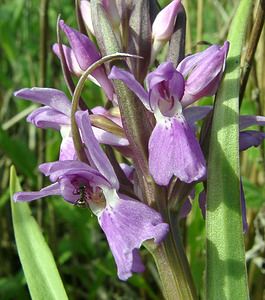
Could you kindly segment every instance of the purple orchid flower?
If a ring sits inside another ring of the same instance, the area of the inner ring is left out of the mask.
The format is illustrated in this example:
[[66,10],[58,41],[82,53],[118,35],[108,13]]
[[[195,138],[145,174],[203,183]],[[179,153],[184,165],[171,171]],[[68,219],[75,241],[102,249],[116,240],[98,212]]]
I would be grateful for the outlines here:
[[[41,88],[35,87],[33,88],[24,88],[14,93],[15,96],[38,103],[42,104],[45,106],[36,109],[27,117],[27,121],[33,123],[36,127],[45,128],[52,128],[61,132],[63,138],[62,140],[60,152],[60,160],[71,160],[76,158],[71,132],[71,123],[70,119],[71,109],[71,103],[63,92],[52,88]],[[107,144],[121,147],[128,146],[130,142],[125,138],[119,137],[102,129],[93,126],[93,131],[98,141],[103,144]],[[93,108],[92,111],[96,114],[104,114],[104,116],[109,118],[118,125],[120,124],[118,118],[110,118],[105,109],[103,108],[96,107],[94,112]]]
[[205,166],[205,161],[198,142],[192,130],[183,115],[181,101],[184,91],[185,84],[183,76],[174,67],[172,63],[168,62],[162,64],[153,72],[149,73],[146,80],[148,91],[145,91],[143,87],[136,81],[132,74],[126,71],[113,67],[108,78],[122,80],[139,98],[148,110],[154,113],[157,123],[151,135],[149,142],[149,166],[150,172],[156,182],[161,185],[167,185],[174,174],[181,180],[185,182],[190,182],[198,180],[205,176],[206,169]]
[[[65,24],[63,20],[60,21],[60,26],[66,35],[70,44],[71,48],[63,45],[63,49],[67,65],[70,71],[78,76],[80,76],[88,67],[101,58],[101,56],[98,50],[92,41],[85,35],[72,28]],[[96,79],[90,78],[91,80],[101,86],[110,100],[113,100],[114,92],[112,84],[107,77],[104,67],[100,65],[91,75]],[[59,46],[57,43],[53,45],[53,50],[56,55],[60,58]]]
[[188,183],[202,179],[206,174],[205,160],[198,142],[193,131],[185,117],[184,108],[202,97],[213,95],[216,91],[222,75],[229,46],[229,42],[225,42],[223,47],[214,45],[203,51],[197,54],[186,57],[179,65],[176,69],[171,62],[162,63],[156,70],[148,74],[146,78],[147,92],[132,74],[116,67],[112,68],[109,78],[123,81],[138,97],[144,105],[149,111],[153,112],[157,122],[149,141],[149,169],[151,174],[156,182],[161,185],[167,185],[174,174],[182,181]]
[[119,183],[113,168],[105,154],[94,136],[90,122],[88,113],[84,111],[80,111],[76,113],[76,118],[85,146],[86,153],[91,166],[79,161],[60,161],[42,164],[39,168],[42,173],[49,177],[52,184],[38,192],[19,192],[14,195],[14,201],[30,201],[51,195],[61,195],[67,202],[81,206],[89,206],[92,211],[97,217],[100,225],[106,236],[118,268],[118,277],[122,280],[127,280],[132,274],[132,272],[140,272],[144,271],[144,267],[141,261],[138,250],[144,241],[152,239],[158,244],[164,239],[169,229],[168,224],[164,223],[159,213],[142,203],[119,193]]

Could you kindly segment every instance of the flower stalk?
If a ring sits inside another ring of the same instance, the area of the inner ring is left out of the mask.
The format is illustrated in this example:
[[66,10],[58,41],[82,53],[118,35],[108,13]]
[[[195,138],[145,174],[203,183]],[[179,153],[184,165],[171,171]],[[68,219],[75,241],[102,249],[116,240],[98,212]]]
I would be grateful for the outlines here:
[[[189,264],[184,250],[178,223],[178,218],[176,213],[171,210],[171,211],[165,207],[160,207],[160,212],[163,211],[162,215],[166,221],[170,226],[170,230],[168,235],[164,242],[160,245],[155,247],[152,242],[146,242],[145,245],[152,255],[155,261],[161,280],[164,297],[168,300],[181,299],[194,300],[198,299],[194,283],[192,277]],[[162,204],[162,200],[158,202]]]

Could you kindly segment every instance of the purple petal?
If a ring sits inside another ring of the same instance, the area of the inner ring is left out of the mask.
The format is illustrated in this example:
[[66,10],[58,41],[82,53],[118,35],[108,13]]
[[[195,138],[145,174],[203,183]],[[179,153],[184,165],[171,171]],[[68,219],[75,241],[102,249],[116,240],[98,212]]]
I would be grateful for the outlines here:
[[197,83],[199,83],[197,87],[198,87],[198,92],[194,94],[190,89],[186,86],[184,94],[182,99],[182,103],[184,107],[186,107],[201,98],[208,96],[212,96],[216,93],[220,83],[222,76],[222,72],[220,72],[219,75],[210,82],[209,85],[203,86],[204,85],[198,86],[202,83],[203,85],[203,82],[198,81],[191,84],[197,85]]
[[72,28],[65,24],[63,20],[60,20],[60,26],[66,35],[73,51],[75,55],[77,61],[79,65],[82,70],[85,70],[93,63],[101,58],[100,54],[99,54],[98,50],[92,41],[85,35]]
[[159,213],[142,203],[137,201],[123,200],[121,200],[114,206],[107,205],[103,212],[99,217],[99,222],[107,238],[111,250],[118,268],[118,277],[122,280],[127,280],[132,274],[132,272],[140,272],[144,271],[144,267],[141,262],[137,249],[139,249],[143,242],[152,238],[158,244],[164,239],[169,230],[168,225],[164,223]]
[[96,127],[92,127],[93,133],[99,143],[108,145],[119,146],[128,146],[129,144],[128,140],[125,138],[123,138],[111,133],[104,130]]
[[80,3],[80,9],[83,20],[86,26],[90,32],[94,35],[94,30],[92,21],[91,12],[90,2],[86,0],[81,0]]
[[[63,20],[61,20],[60,25],[62,29],[66,35],[73,51],[76,59],[81,69],[85,71],[88,67],[101,58],[101,56],[93,42],[85,35],[72,28],[65,24]],[[103,66],[99,66],[92,74],[97,80],[104,90],[108,98],[112,100],[113,96],[113,87],[109,79],[108,79]]]
[[169,118],[161,117],[151,135],[149,142],[149,166],[150,172],[156,182],[161,185],[167,185],[174,174],[177,177],[182,181],[189,183],[200,179],[205,176],[206,172],[205,161],[199,144],[193,132],[183,116],[179,115],[177,117]]
[[15,92],[14,95],[21,98],[45,105],[46,105],[68,116],[70,116],[71,110],[71,103],[63,92],[56,89],[48,88],[43,88],[35,87],[33,88],[25,88]]
[[219,45],[213,45],[209,47],[203,51],[200,52],[192,55],[190,55],[184,58],[177,67],[177,70],[182,73],[184,77],[188,76],[188,75],[192,70],[195,66],[203,62],[210,57],[211,58],[212,58],[222,49],[226,56],[229,48],[229,43],[226,41],[221,49]]
[[76,154],[72,137],[66,137],[64,138],[63,139],[60,148],[60,154],[59,159],[60,161],[69,160],[75,160],[77,159]]
[[115,99],[114,89],[112,83],[107,76],[105,71],[103,67],[99,67],[101,68],[97,68],[92,74],[98,82],[103,89],[105,93],[108,98],[109,99],[115,103],[117,103],[117,101]]
[[240,130],[242,130],[246,128],[254,125],[261,126],[265,126],[265,117],[263,116],[255,116],[243,115],[241,116],[240,117]]
[[88,165],[82,162],[78,161],[58,161],[54,162],[41,164],[38,169],[46,176],[50,176],[50,180],[53,182],[57,181],[60,177],[65,176],[73,176],[82,177],[89,182],[93,183],[94,185],[103,186],[109,186],[109,184],[107,180],[96,170],[92,168]]
[[146,82],[148,90],[150,90],[154,88],[157,84],[163,81],[169,81],[172,77],[176,70],[172,62],[165,62],[161,64],[154,70],[155,71],[149,73],[146,78]]
[[192,207],[192,201],[194,200],[195,196],[195,190],[193,189],[189,195],[188,195],[179,212],[178,218],[181,219],[186,218],[191,211]]
[[[224,47],[213,46],[203,52],[195,57],[191,65],[192,58],[189,59],[190,65],[189,64],[190,69],[188,71],[187,69],[183,71],[183,69],[180,64],[177,69],[181,72],[182,69],[184,77],[188,75],[185,87],[185,91],[182,102],[184,106],[186,106],[201,98],[205,96],[210,96],[215,94],[222,76],[223,70],[224,72],[225,61],[229,46],[229,42],[225,42]],[[205,53],[209,54],[206,57]]]
[[[71,73],[76,74],[74,75],[81,76],[83,72],[83,71],[80,67],[77,61],[73,51],[72,49],[64,45],[62,45],[65,58],[67,66]],[[60,55],[59,46],[57,43],[53,45],[53,51],[57,56],[60,60],[61,59]]]
[[[63,198],[68,202],[72,204],[76,203],[76,202],[80,197],[80,195],[76,193],[75,194],[76,187],[77,186],[73,184],[75,177],[74,177],[72,176],[64,176],[59,179],[60,191]],[[75,178],[78,178],[80,181],[80,177],[77,177]],[[91,183],[90,181],[89,183]],[[77,185],[78,187],[78,184]]]
[[54,109],[47,106],[45,106],[39,108],[35,110],[30,114],[28,115],[27,120],[29,122],[39,128],[52,128],[56,130],[60,130],[62,125],[70,125],[70,117]]
[[148,94],[142,86],[135,78],[131,73],[121,69],[114,66],[115,67],[112,67],[111,71],[108,77],[109,79],[120,80],[124,82],[130,90],[134,92],[148,110],[150,110],[149,99]]
[[192,106],[183,110],[183,114],[190,127],[193,128],[195,127],[195,122],[202,119],[212,110],[212,106]]
[[132,183],[134,179],[134,175],[135,169],[132,165],[130,165],[124,163],[120,163],[120,166],[127,178],[128,178]]
[[91,109],[94,115],[102,115],[113,121],[115,123],[121,127],[122,127],[122,123],[120,115],[119,108],[117,107],[115,107],[113,111],[110,111],[101,106],[97,106]]
[[28,202],[30,201],[39,199],[47,196],[54,195],[59,195],[61,194],[59,185],[58,183],[54,183],[44,188],[39,191],[33,192],[18,192],[14,194],[13,199],[16,202],[20,201],[24,202],[24,201]]
[[149,99],[151,108],[156,111],[158,105],[161,112],[164,116],[171,117],[177,114],[182,108],[180,102],[184,93],[185,82],[182,74],[177,71],[174,66],[171,62],[166,62],[160,65],[159,65],[157,69],[152,72],[148,74],[146,80],[149,92]]
[[153,38],[160,40],[169,40],[173,32],[177,15],[178,12],[181,5],[181,1],[179,0],[173,0],[173,1],[160,11],[157,15],[152,25],[152,34]]
[[168,88],[170,93],[170,96],[174,97],[174,99],[176,99],[179,101],[181,101],[181,97],[182,99],[184,93],[185,83],[184,79],[181,73],[177,71],[176,70],[173,74],[171,79],[170,79]]
[[217,45],[212,45],[203,51],[190,55],[186,56],[179,64],[177,67],[177,70],[182,73],[184,77],[188,76],[188,75],[196,65],[204,61],[207,57],[211,56],[216,53],[219,49],[219,46]]
[[[66,62],[68,68],[70,72],[74,74],[79,77],[80,76],[85,72],[80,68],[80,67],[77,61],[74,53],[72,49],[64,45],[62,45]],[[53,47],[53,51],[57,56],[60,60],[61,58],[61,57],[58,44],[54,44]],[[97,85],[100,86],[99,82],[91,75],[87,75],[89,76],[87,78]],[[111,90],[113,94],[113,90],[111,87],[112,90]],[[106,77],[105,73],[104,76]]]
[[252,130],[247,130],[249,131],[244,131],[240,132],[239,141],[239,145],[240,151],[243,151],[253,146],[256,147],[260,145],[265,138],[265,133],[263,132],[256,131]]
[[90,121],[88,111],[77,111],[76,114],[76,120],[81,132],[83,141],[85,145],[85,150],[87,154],[91,164],[95,166],[100,173],[108,180],[115,189],[119,190],[119,183],[114,170],[106,155],[100,146],[98,142],[93,133]]

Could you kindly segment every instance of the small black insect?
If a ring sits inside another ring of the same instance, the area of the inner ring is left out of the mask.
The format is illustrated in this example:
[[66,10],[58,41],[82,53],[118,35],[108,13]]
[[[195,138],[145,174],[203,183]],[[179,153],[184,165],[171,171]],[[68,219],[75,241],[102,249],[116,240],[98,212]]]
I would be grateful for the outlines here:
[[80,185],[79,188],[78,188],[72,193],[75,195],[80,195],[80,197],[75,201],[74,205],[82,208],[86,208],[89,207],[88,202],[88,196],[86,190],[86,186],[84,185]]

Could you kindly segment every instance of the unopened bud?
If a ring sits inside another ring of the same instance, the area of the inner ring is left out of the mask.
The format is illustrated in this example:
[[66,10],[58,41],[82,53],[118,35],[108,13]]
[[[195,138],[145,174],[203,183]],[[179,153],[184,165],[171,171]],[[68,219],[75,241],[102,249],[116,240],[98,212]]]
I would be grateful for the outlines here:
[[151,65],[160,50],[171,37],[173,32],[176,20],[177,15],[181,6],[181,0],[173,0],[172,2],[159,12],[154,21],[152,27],[152,34],[153,42],[152,46]]
[[177,15],[178,12],[181,4],[181,0],[173,0],[172,2],[159,12],[154,21],[152,27],[152,35],[154,40],[159,40],[168,41],[170,38],[173,32]]

